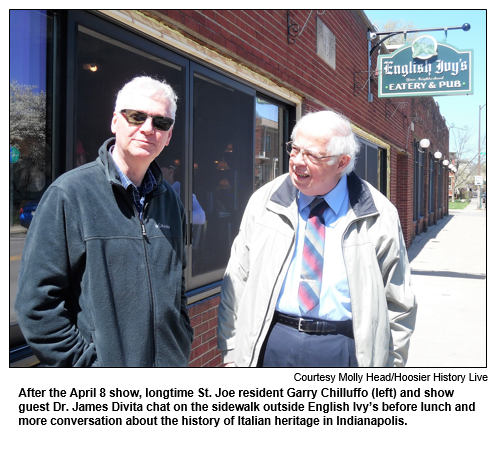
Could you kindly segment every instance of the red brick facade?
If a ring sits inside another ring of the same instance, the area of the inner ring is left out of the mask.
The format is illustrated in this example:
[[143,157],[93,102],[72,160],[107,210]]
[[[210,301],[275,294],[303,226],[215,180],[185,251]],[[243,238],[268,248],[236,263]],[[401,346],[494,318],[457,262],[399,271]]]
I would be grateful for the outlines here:
[[[388,196],[399,212],[406,245],[410,246],[416,234],[424,231],[448,213],[448,178],[446,169],[442,168],[441,201],[438,205],[438,163],[434,161],[433,212],[429,214],[429,156],[438,150],[448,159],[449,133],[438,106],[432,97],[416,97],[381,99],[377,96],[377,76],[371,76],[368,82],[367,51],[368,44],[366,36],[370,25],[364,13],[356,10],[328,10],[320,16],[315,10],[306,24],[310,10],[290,10],[291,20],[305,29],[292,45],[287,40],[287,10],[155,10],[142,13],[223,56],[289,90],[302,98],[302,113],[327,108],[341,112],[360,130],[385,145],[389,155],[388,171],[389,189]],[[196,332],[190,366],[217,366],[221,360],[215,342],[218,295],[190,306],[190,315]],[[418,220],[414,221],[414,141],[428,138],[431,144],[424,154],[423,209]],[[317,55],[316,28],[317,16],[335,36],[336,68],[332,67]],[[372,71],[377,67],[377,50],[372,57]],[[367,100],[368,83],[373,96],[372,103]]]
[[190,367],[213,367],[221,365],[221,355],[216,346],[217,314],[217,308],[220,300],[219,295],[196,303],[189,307],[189,312],[191,324],[194,329],[194,340],[192,346],[192,350],[190,358]]

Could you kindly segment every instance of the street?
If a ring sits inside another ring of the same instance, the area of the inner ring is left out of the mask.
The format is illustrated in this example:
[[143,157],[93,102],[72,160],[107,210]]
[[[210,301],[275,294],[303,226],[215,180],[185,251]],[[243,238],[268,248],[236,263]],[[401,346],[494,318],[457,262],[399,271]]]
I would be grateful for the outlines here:
[[408,251],[412,276],[412,286],[418,302],[417,321],[409,352],[408,367],[485,367],[487,362],[486,355],[487,336],[486,331],[486,320],[487,293],[486,274],[487,256],[486,213],[484,209],[477,210],[477,202],[471,202],[464,210],[449,210],[449,215],[415,239]]

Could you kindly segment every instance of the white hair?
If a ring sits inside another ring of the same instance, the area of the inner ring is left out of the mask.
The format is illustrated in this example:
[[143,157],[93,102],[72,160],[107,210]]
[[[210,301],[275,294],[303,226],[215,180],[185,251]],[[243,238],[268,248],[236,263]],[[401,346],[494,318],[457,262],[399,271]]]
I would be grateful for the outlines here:
[[[326,155],[333,156],[337,156],[345,154],[350,156],[351,160],[342,172],[342,175],[347,174],[353,171],[360,148],[360,143],[356,138],[351,128],[349,120],[342,115],[332,111],[320,111],[306,114],[296,123],[291,135],[292,140],[294,140],[298,129],[303,126],[308,127],[308,130],[315,134],[321,134],[330,131],[332,135],[326,147]],[[328,164],[333,164],[337,161],[334,158],[327,161]]]
[[165,82],[157,80],[147,76],[134,77],[135,78],[123,86],[121,90],[118,92],[115,107],[115,112],[119,112],[125,108],[126,103],[132,95],[138,91],[151,97],[156,96],[167,99],[169,103],[168,112],[170,118],[175,119],[175,116],[177,108],[176,102],[178,98],[171,86]]

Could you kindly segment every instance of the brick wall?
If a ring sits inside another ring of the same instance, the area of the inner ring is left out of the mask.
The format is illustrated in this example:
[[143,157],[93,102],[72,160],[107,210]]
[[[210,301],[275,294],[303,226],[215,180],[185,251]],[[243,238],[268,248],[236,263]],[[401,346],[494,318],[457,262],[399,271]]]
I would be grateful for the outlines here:
[[413,221],[413,193],[414,171],[414,162],[413,151],[409,152],[412,156],[401,154],[400,153],[396,159],[396,187],[398,191],[395,197],[394,203],[398,210],[405,242],[408,248],[415,236],[415,224]]
[[217,323],[217,310],[220,300],[220,296],[216,295],[189,306],[188,308],[191,324],[194,329],[194,340],[193,340],[189,366],[192,367],[215,367],[221,365],[221,354],[216,347],[217,343],[216,339]]

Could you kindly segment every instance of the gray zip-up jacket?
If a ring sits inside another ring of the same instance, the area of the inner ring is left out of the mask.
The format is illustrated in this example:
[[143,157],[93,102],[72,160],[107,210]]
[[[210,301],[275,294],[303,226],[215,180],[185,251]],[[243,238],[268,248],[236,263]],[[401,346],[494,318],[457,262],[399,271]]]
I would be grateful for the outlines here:
[[[347,176],[350,205],[343,237],[343,254],[350,291],[357,361],[360,367],[387,366],[404,366],[407,358],[410,337],[414,328],[417,308],[410,284],[410,269],[397,211],[387,198],[352,172]],[[233,244],[230,260],[224,276],[219,307],[218,342],[225,363],[234,362],[236,366],[256,366],[260,351],[270,326],[280,291],[293,255],[298,217],[297,193],[287,173],[261,188],[251,197],[243,217],[239,233]]]
[[108,151],[115,139],[109,139],[101,147],[96,161],[70,171],[58,178],[43,195],[27,236],[23,252],[16,303],[17,317],[23,334],[40,361],[48,366],[131,366],[138,367],[161,366],[188,366],[193,333],[188,316],[183,273],[186,264],[185,251],[185,212],[178,195],[162,177],[160,168],[155,161],[149,166],[159,185],[146,196],[142,221],[138,216],[130,196],[121,183],[117,169]]

